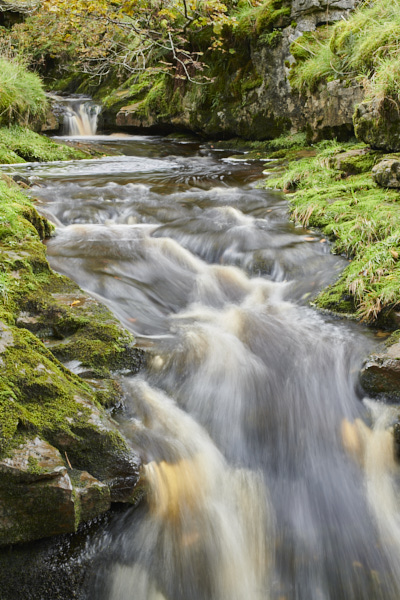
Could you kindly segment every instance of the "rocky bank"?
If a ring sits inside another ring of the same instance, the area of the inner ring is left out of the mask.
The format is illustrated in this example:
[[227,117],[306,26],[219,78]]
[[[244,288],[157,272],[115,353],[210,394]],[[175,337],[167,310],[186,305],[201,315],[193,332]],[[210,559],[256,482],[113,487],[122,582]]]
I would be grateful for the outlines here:
[[79,525],[107,511],[113,502],[134,504],[140,495],[140,458],[129,446],[118,430],[109,410],[123,402],[123,392],[118,382],[118,373],[131,374],[138,372],[144,360],[143,352],[136,347],[133,337],[123,329],[107,309],[81,290],[73,282],[51,270],[46,259],[46,250],[43,240],[51,234],[52,226],[37,213],[32,203],[11,180],[4,178],[0,180],[0,245],[2,260],[0,285],[0,545],[29,541],[57,534],[76,531]]

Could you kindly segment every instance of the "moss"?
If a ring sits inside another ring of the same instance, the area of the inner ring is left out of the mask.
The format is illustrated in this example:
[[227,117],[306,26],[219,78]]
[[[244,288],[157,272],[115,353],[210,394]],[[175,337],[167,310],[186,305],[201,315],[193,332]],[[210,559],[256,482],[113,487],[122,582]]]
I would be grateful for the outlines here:
[[42,473],[46,473],[46,469],[40,466],[39,462],[37,458],[31,455],[28,458],[28,472],[32,475],[41,475]]
[[282,39],[282,32],[279,30],[275,30],[269,33],[267,33],[261,34],[258,39],[258,44],[267,47],[273,48],[277,46]]
[[23,162],[67,160],[74,159],[87,158],[89,154],[65,145],[57,143],[44,136],[38,134],[26,128],[14,125],[10,127],[4,127],[0,128],[0,163],[19,163]]
[[[290,163],[283,176],[268,180],[266,185],[296,191],[290,198],[290,208],[293,218],[308,226],[317,227],[333,241],[333,252],[348,256],[351,261],[336,283],[318,297],[316,305],[338,312],[355,312],[358,318],[372,323],[400,304],[400,208],[397,203],[398,193],[391,190],[383,190],[376,185],[368,172],[343,178],[343,172],[328,166],[334,164],[333,157],[351,149],[351,145],[332,142],[317,145],[317,156]],[[371,151],[370,161],[375,161],[375,153]],[[364,163],[368,165],[368,157]]]

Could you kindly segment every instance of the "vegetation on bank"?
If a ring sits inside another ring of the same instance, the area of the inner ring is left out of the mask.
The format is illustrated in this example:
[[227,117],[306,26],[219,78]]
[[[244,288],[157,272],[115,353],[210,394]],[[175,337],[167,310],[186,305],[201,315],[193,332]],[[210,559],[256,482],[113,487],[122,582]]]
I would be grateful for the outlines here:
[[[290,0],[230,0],[224,3],[217,0],[186,2],[178,0],[136,2],[133,9],[131,2],[102,0],[95,3],[88,0],[61,1],[45,0],[41,8],[23,22],[1,33],[5,44],[11,44],[16,53],[23,56],[45,76],[47,86],[58,91],[89,93],[104,103],[106,116],[113,122],[120,108],[135,106],[135,121],[140,126],[157,125],[188,113],[187,127],[198,132],[206,122],[207,135],[216,136],[221,132],[219,110],[225,110],[228,121],[223,127],[234,134],[236,122],[241,119],[244,125],[235,132],[243,137],[274,137],[282,131],[283,122],[257,107],[257,91],[264,84],[252,60],[252,48],[275,47],[281,38],[281,30],[290,24]],[[253,118],[242,118],[250,106]]]
[[48,104],[42,82],[39,76],[34,73],[28,71],[25,67],[23,62],[19,60],[8,60],[4,57],[0,57],[0,125],[3,125],[12,123],[27,124],[33,121],[38,121],[44,117]]
[[306,88],[313,89],[321,81],[341,79],[349,83],[354,82],[363,86],[369,98],[382,98],[388,96],[398,99],[400,92],[400,6],[398,2],[390,0],[364,0],[346,20],[341,20],[332,26],[319,28],[314,32],[306,33],[292,44],[291,51],[298,62],[292,70],[291,82],[294,87],[300,90]]
[[333,252],[345,255],[351,260],[337,282],[317,296],[316,305],[337,312],[354,313],[365,322],[372,322],[387,316],[390,310],[400,305],[400,219],[399,192],[378,187],[371,178],[371,168],[385,155],[360,144],[344,144],[323,141],[315,146],[316,156],[291,161],[283,173],[268,179],[266,183],[267,187],[280,188],[291,194],[288,198],[292,217],[304,225],[319,228],[333,243]]
[[53,161],[87,158],[91,155],[87,153],[69,146],[58,143],[25,127],[17,125],[12,125],[11,127],[0,127],[0,164],[10,164],[40,161]]

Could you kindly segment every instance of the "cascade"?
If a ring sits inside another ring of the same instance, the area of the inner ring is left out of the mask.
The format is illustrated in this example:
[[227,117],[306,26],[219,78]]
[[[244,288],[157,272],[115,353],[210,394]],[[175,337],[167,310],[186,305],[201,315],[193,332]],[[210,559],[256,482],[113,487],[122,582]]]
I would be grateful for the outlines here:
[[101,106],[93,102],[90,97],[80,96],[73,96],[69,97],[58,97],[56,98],[62,118],[62,134],[69,137],[86,136],[91,136],[96,135],[98,124],[98,118],[101,111]]
[[[142,457],[146,494],[139,507],[119,512],[89,540],[73,565],[92,560],[81,599],[96,600],[396,600],[400,597],[400,521],[399,468],[393,456],[392,424],[398,419],[398,407],[361,397],[357,377],[361,361],[371,346],[370,334],[358,325],[338,322],[305,306],[308,298],[337,277],[345,261],[330,254],[328,242],[317,232],[292,225],[287,218],[287,200],[283,195],[254,187],[263,165],[230,160],[207,145],[181,144],[153,137],[109,138],[107,146],[125,153],[94,160],[11,167],[41,184],[31,190],[57,224],[57,234],[47,241],[48,257],[55,271],[69,276],[108,305],[147,351],[147,368],[136,378],[120,372],[123,405],[113,414],[121,432]],[[85,102],[75,99],[78,115]]]

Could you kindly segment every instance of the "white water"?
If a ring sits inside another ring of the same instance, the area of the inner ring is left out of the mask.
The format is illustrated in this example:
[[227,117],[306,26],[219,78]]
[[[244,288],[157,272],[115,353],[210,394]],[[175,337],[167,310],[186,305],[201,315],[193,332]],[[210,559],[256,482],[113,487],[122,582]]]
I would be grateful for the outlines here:
[[98,118],[102,108],[88,99],[65,98],[63,101],[64,110],[63,129],[63,135],[70,137],[93,136],[97,133]]

